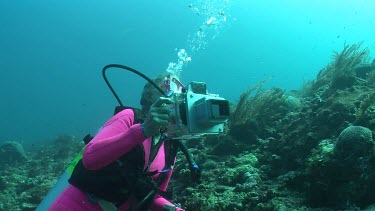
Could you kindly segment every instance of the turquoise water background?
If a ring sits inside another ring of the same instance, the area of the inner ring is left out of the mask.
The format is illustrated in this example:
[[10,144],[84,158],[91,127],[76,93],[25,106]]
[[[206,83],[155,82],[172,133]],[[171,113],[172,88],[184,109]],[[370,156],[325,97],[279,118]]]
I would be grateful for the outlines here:
[[[182,68],[181,81],[186,84],[193,80],[206,82],[211,93],[216,93],[235,103],[242,92],[261,80],[270,78],[265,86],[283,88],[288,90],[300,88],[305,81],[314,79],[319,71],[330,62],[333,50],[341,51],[345,43],[352,44],[364,41],[363,46],[373,50],[375,46],[375,2],[369,0],[337,1],[275,1],[228,0],[227,3],[217,0],[227,7],[225,15],[228,21],[206,26],[210,16],[203,14],[198,15],[192,8],[202,8],[202,1],[141,0],[113,1],[86,0],[82,1],[10,1],[0,0],[0,112],[0,141],[15,140],[27,145],[45,142],[60,134],[73,134],[79,139],[89,132],[94,133],[112,114],[117,103],[102,79],[101,70],[104,65],[111,63],[123,64],[137,69],[152,78],[167,69],[169,62],[177,62],[177,51],[185,48],[188,54],[191,47],[199,44],[191,40],[203,25],[207,28],[207,36],[203,40],[207,45],[191,54],[192,61]],[[137,107],[144,82],[141,78],[124,71],[114,69],[108,72],[109,78],[125,104]],[[215,0],[207,0],[206,5],[214,5]]]

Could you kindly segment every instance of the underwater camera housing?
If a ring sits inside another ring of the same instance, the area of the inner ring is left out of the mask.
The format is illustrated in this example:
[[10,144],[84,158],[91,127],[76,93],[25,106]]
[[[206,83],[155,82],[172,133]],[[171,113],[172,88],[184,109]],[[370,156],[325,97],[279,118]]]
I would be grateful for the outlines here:
[[174,139],[193,139],[208,135],[217,135],[224,132],[224,125],[229,117],[229,102],[223,98],[216,94],[208,94],[205,82],[191,82],[187,87],[175,90],[170,92],[169,95],[174,102],[171,106],[170,123],[167,129],[167,132],[170,137]]
[[162,128],[160,132],[167,132],[169,138],[176,139],[191,139],[198,138],[209,135],[218,135],[224,132],[224,126],[229,116],[229,102],[217,94],[208,94],[205,82],[191,82],[186,88],[179,80],[169,75],[165,79],[161,84],[157,84],[145,75],[142,73],[130,67],[119,64],[109,64],[104,66],[102,72],[103,78],[119,104],[115,109],[114,114],[116,114],[124,109],[131,109],[138,114],[144,115],[144,113],[139,109],[127,106],[125,106],[109,82],[106,76],[106,71],[111,68],[118,68],[126,70],[136,74],[144,79],[154,86],[163,96],[170,97],[174,102],[170,105],[164,105],[166,106],[170,106],[170,121],[167,128]]

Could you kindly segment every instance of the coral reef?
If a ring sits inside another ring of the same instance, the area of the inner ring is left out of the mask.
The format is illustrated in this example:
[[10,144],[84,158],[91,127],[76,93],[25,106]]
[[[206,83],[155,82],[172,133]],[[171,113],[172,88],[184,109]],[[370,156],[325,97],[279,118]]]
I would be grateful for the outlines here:
[[323,140],[314,150],[309,159],[309,163],[306,174],[312,177],[306,177],[308,192],[308,200],[312,206],[333,206],[337,209],[347,209],[346,204],[348,203],[359,208],[363,208],[374,202],[375,194],[374,190],[375,186],[374,182],[375,180],[375,165],[374,142],[372,136],[372,131],[367,128],[359,126],[350,126],[344,129],[336,140]]
[[230,118],[230,134],[237,139],[242,140],[246,139],[247,143],[252,143],[256,142],[259,136],[262,138],[278,136],[273,129],[274,124],[289,112],[296,109],[300,106],[299,100],[292,96],[288,96],[282,89],[276,88],[268,90],[263,90],[262,86],[265,81],[262,81],[242,94],[237,105],[234,109]]
[[[68,164],[73,160],[76,155],[82,148],[84,144],[67,135],[63,135],[57,137],[53,142],[37,147],[27,152],[28,161],[20,163],[14,161],[0,169],[0,210],[20,210],[24,211],[33,210],[36,208],[43,198],[56,182],[57,180],[65,170]],[[18,150],[23,147],[19,144],[16,145]]]
[[237,104],[233,106],[228,135],[217,140],[206,140],[200,148],[194,146],[197,161],[202,165],[203,173],[202,184],[192,184],[188,182],[187,168],[183,160],[180,161],[172,185],[178,193],[174,200],[186,206],[187,210],[364,210],[375,204],[375,178],[374,145],[371,132],[375,129],[374,103],[375,95],[373,90],[374,72],[373,63],[367,63],[369,51],[367,48],[362,49],[360,44],[345,45],[342,52],[334,52],[333,61],[319,73],[316,80],[306,82],[301,90],[288,93],[280,89],[262,90],[263,81],[243,93]]

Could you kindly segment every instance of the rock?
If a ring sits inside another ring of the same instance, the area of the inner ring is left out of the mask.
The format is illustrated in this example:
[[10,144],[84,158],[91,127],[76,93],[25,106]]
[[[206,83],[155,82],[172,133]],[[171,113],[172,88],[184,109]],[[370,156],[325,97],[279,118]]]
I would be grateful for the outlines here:
[[7,141],[0,144],[0,162],[3,163],[11,163],[19,161],[26,161],[27,159],[27,157],[21,144],[15,141]]
[[296,97],[290,95],[286,97],[285,101],[290,110],[290,111],[294,111],[300,109],[302,105],[300,99]]

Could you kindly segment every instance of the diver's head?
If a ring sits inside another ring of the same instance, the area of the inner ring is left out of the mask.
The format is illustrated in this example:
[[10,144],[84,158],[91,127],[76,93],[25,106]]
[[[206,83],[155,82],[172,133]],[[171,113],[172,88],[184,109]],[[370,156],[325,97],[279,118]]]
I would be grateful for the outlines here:
[[[148,114],[149,111],[152,104],[156,102],[159,98],[163,96],[164,95],[151,84],[152,83],[147,82],[144,87],[143,89],[142,96],[140,102],[141,108],[144,113]],[[154,79],[152,81],[160,87],[163,91],[168,91],[164,88],[166,88],[165,83],[167,78],[172,76],[171,75],[171,74],[167,72],[161,74]]]

